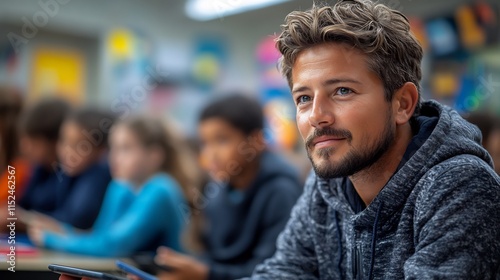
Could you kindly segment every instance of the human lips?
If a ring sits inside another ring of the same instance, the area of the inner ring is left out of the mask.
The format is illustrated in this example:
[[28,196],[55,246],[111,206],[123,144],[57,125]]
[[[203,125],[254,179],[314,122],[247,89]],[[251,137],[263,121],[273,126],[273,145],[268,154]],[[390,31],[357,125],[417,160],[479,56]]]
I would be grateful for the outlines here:
[[321,148],[329,146],[334,145],[345,139],[346,138],[331,136],[319,136],[321,137],[316,137],[312,142],[312,146],[316,148]]

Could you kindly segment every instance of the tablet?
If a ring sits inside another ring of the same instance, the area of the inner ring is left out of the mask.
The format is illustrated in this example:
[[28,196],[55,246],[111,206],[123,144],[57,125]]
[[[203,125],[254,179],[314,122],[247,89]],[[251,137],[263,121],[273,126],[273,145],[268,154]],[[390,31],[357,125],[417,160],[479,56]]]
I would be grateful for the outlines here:
[[137,268],[133,266],[118,260],[116,262],[117,267],[127,273],[138,277],[143,280],[157,280],[157,278],[156,277]]
[[79,277],[83,277],[91,279],[95,279],[100,280],[98,279],[111,280],[127,280],[127,278],[122,277],[109,274],[105,273],[99,272],[83,269],[78,268],[59,265],[55,264],[52,264],[48,266],[49,270],[53,271],[53,272],[70,276]]

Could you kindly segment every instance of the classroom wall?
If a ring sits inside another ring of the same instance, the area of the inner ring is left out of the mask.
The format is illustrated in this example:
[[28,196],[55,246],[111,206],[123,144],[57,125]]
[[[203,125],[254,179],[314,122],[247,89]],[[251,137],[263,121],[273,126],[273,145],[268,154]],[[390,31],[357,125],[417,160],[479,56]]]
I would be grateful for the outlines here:
[[[255,46],[264,36],[279,32],[279,26],[288,12],[295,9],[304,9],[309,7],[312,1],[298,0],[268,8],[239,15],[227,17],[208,22],[196,22],[189,19],[184,15],[183,2],[179,0],[171,1],[152,0],[146,1],[122,0],[110,0],[106,1],[92,0],[82,1],[52,0],[29,1],[1,0],[0,5],[0,27],[8,23],[19,28],[23,23],[23,16],[31,20],[34,15],[44,9],[40,3],[58,3],[55,14],[44,28],[62,34],[61,36],[81,36],[97,40],[102,39],[106,31],[115,27],[125,26],[140,30],[153,38],[157,44],[158,56],[165,64],[171,63],[177,67],[187,66],[179,62],[183,58],[187,60],[193,39],[200,34],[217,34],[227,40],[229,49],[229,74],[224,79],[221,87],[238,87],[251,90],[257,90],[258,78],[255,73]],[[436,1],[430,0],[386,0],[381,1],[408,14],[430,17],[436,16],[462,3],[471,2],[467,0]],[[102,80],[94,81],[91,78],[89,88],[92,91],[99,89],[103,91],[107,89]],[[33,37],[32,42],[45,41],[46,35]],[[103,54],[91,52],[92,60],[99,60]],[[106,65],[99,65],[100,70],[92,69],[93,72],[102,70]],[[5,30],[0,35],[6,37]]]
[[[126,28],[140,34],[153,44],[153,50],[149,53],[152,65],[164,67],[171,77],[181,76],[190,71],[194,46],[197,39],[201,36],[220,38],[226,48],[227,55],[224,73],[210,91],[217,92],[235,88],[257,93],[260,89],[260,78],[255,53],[257,44],[265,37],[278,33],[285,16],[292,10],[310,8],[311,0],[297,0],[267,8],[238,15],[225,17],[207,22],[197,22],[186,17],[184,13],[184,1],[180,0],[169,1],[153,0],[144,1],[124,0],[110,0],[106,1],[92,0],[81,1],[73,0],[51,0],[29,1],[3,0],[0,3],[0,41],[6,40],[8,32],[16,32],[20,34],[25,20],[33,21],[33,17],[47,9],[44,5],[52,4],[48,9],[54,11],[47,23],[25,46],[22,53],[22,72],[28,75],[29,62],[33,49],[41,43],[58,44],[62,42],[81,51],[85,55],[87,63],[86,91],[88,92],[86,102],[90,103],[109,104],[116,100],[115,81],[111,78],[113,67],[106,50],[107,38],[109,32],[118,28]],[[384,0],[383,3],[400,10],[407,15],[431,18],[453,13],[459,4],[474,2],[470,0],[449,0],[445,1],[425,0]],[[423,65],[425,81],[431,73],[432,64],[427,61]],[[209,99],[209,96],[192,95],[191,100]],[[22,83],[23,73],[15,82]],[[491,3],[497,3],[493,0],[487,0]],[[132,85],[137,81],[129,81]],[[229,2],[233,0],[218,0]]]

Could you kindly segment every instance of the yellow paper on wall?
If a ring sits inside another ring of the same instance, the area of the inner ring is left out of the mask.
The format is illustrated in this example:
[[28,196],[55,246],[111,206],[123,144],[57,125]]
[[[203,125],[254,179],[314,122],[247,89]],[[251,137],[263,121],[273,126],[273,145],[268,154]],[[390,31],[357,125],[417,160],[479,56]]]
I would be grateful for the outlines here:
[[85,99],[85,91],[86,71],[85,60],[80,52],[73,50],[45,48],[40,48],[34,52],[32,74],[29,95],[29,99],[33,100],[54,95],[55,94],[77,104],[82,103]]
[[455,95],[458,91],[459,87],[459,82],[457,77],[454,73],[442,72],[440,73],[435,73],[432,78],[431,81],[432,90],[433,94],[437,97],[451,97]]

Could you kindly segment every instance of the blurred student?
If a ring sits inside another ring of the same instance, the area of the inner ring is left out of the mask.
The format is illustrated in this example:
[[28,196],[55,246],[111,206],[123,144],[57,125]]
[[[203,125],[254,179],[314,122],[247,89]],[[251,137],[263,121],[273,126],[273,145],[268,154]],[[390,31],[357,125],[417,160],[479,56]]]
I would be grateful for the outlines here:
[[20,150],[23,156],[33,165],[32,174],[26,186],[24,193],[17,202],[22,207],[26,209],[48,214],[55,210],[58,204],[58,199],[63,190],[66,186],[68,178],[59,172],[56,148],[58,138],[61,126],[70,111],[70,107],[68,103],[60,99],[46,99],[35,104],[28,108],[22,113],[19,124],[20,140]]
[[469,115],[466,119],[473,124],[477,126],[480,130],[482,134],[482,144],[484,148],[488,151],[491,156],[493,160],[496,173],[500,175],[500,119],[491,114],[485,113],[474,112]]
[[[4,87],[0,87],[0,207],[7,212],[7,208],[4,204],[16,202],[14,198],[20,196],[23,192],[29,178],[31,169],[29,162],[20,156],[18,144],[18,136],[17,125],[22,106],[22,97],[19,92],[12,88]],[[10,198],[7,196],[13,196]]]
[[[56,197],[56,204],[54,208],[48,211],[40,211],[36,208],[30,206],[28,209],[40,212],[32,217],[32,222],[37,223],[45,228],[57,231],[60,223],[67,224],[80,229],[89,229],[93,224],[98,214],[108,185],[111,180],[111,176],[107,159],[108,146],[107,146],[109,130],[113,122],[114,116],[106,111],[94,108],[82,108],[70,113],[65,119],[61,127],[58,141],[56,146],[57,158],[61,164],[52,166],[57,170],[62,169],[57,175],[60,183],[48,191],[50,195]],[[37,201],[37,192],[27,192],[23,200]]]
[[190,179],[181,164],[181,150],[175,138],[170,135],[161,121],[147,118],[134,118],[114,124],[110,137],[110,161],[112,173],[114,179],[109,186],[98,218],[90,231],[86,232],[77,231],[67,226],[60,226],[63,230],[59,232],[51,232],[38,227],[29,228],[28,234],[35,244],[51,249],[80,254],[111,257],[126,257],[138,252],[155,251],[157,247],[163,245],[175,250],[181,250],[180,236],[185,224],[184,218],[186,206],[182,188],[189,185]]
[[233,95],[221,99],[211,104],[202,111],[199,122],[199,134],[202,143],[201,154],[209,171],[218,183],[214,182],[205,187],[205,197],[207,203],[199,206],[204,216],[204,228],[201,238],[205,251],[200,260],[178,253],[166,248],[159,248],[156,262],[173,268],[171,272],[159,275],[159,279],[188,279],[192,280],[203,279],[235,279],[250,275],[256,265],[273,255],[277,238],[287,222],[292,208],[301,193],[299,174],[279,156],[266,149],[263,133],[264,118],[260,104],[253,99],[238,95]]

